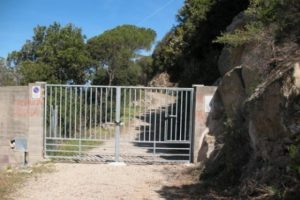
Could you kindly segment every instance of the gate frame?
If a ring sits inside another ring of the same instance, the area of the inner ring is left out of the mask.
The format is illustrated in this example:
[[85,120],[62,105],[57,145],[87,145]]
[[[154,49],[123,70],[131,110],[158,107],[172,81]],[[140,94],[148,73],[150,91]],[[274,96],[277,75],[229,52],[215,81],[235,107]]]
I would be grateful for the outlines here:
[[[173,91],[174,90],[185,90],[190,92],[190,103],[189,110],[191,111],[189,114],[189,120],[190,118],[188,125],[189,129],[188,133],[189,137],[189,160],[188,160],[190,163],[195,161],[195,155],[194,157],[195,151],[194,152],[195,146],[195,141],[194,143],[195,134],[195,118],[195,112],[196,114],[195,107],[196,102],[195,104],[196,97],[195,96],[194,88],[184,88],[162,87],[147,87],[141,86],[143,87],[135,86],[108,86],[110,88],[116,88],[116,104],[115,127],[115,162],[119,162],[120,150],[120,127],[121,123],[120,118],[121,104],[121,88],[130,89],[134,88],[139,89],[144,89],[169,90]],[[44,158],[48,157],[47,156],[46,150],[46,142],[47,124],[46,126],[47,120],[47,86],[55,86],[68,87],[66,86],[75,87],[86,87],[90,88],[91,86],[97,88],[98,86],[100,87],[107,88],[107,86],[100,85],[93,85],[89,86],[83,85],[78,85],[56,84],[49,84],[45,83],[44,108],[44,129],[43,127],[44,133],[43,132],[44,141],[44,149]]]

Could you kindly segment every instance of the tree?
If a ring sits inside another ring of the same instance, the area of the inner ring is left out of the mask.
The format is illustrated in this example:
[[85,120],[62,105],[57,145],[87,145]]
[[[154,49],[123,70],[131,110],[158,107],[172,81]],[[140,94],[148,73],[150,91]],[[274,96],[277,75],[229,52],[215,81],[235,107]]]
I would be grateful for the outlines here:
[[86,80],[86,74],[91,64],[89,56],[87,52],[84,39],[86,38],[82,34],[80,29],[71,24],[62,27],[60,24],[55,22],[48,27],[42,26],[38,26],[34,28],[34,35],[31,40],[27,40],[25,44],[22,47],[20,51],[15,51],[9,54],[8,59],[9,64],[18,68],[22,76],[22,83],[24,84],[35,81],[46,81],[52,83],[67,83],[65,82],[84,83]]
[[241,46],[247,43],[253,42],[257,42],[259,43],[266,40],[266,37],[274,36],[274,43],[279,44],[277,43],[283,42],[287,39],[296,43],[300,44],[300,19],[299,21],[300,13],[300,0],[250,0],[250,4],[245,13],[248,19],[242,27],[231,32],[226,32],[217,38],[216,42],[229,45],[234,47],[237,46]]
[[14,70],[14,69],[9,68],[6,63],[4,58],[0,57],[0,86],[4,86],[15,85],[17,84],[18,77]]
[[156,35],[155,31],[148,29],[138,27],[131,25],[122,25],[110,30],[106,31],[102,34],[92,38],[88,40],[87,44],[89,52],[94,61],[94,70],[95,74],[99,74],[97,73],[105,68],[109,86],[110,85],[115,84],[120,84],[120,79],[124,79],[124,74],[131,71],[132,72],[136,70],[133,66],[135,57],[138,55],[138,51],[143,50],[149,50],[154,40]]
[[153,62],[154,68],[159,72],[166,71],[170,74],[172,82],[177,82],[182,86],[189,86],[196,83],[207,84],[212,84],[219,76],[217,64],[218,57],[224,45],[214,43],[213,41],[223,32],[237,14],[247,8],[248,4],[248,0],[185,0],[184,5],[180,10],[177,16],[179,24],[171,29],[171,30],[155,48],[153,56]]
[[153,60],[151,56],[142,56],[136,61],[136,65],[140,70],[139,79],[139,83],[144,84],[142,85],[147,85],[153,77],[155,75],[155,71],[153,67]]

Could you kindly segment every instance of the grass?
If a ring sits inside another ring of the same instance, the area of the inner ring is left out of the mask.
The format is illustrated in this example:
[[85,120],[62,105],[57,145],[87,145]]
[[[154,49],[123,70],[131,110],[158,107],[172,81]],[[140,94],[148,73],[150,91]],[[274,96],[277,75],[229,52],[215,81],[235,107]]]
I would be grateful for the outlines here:
[[54,165],[51,163],[40,163],[34,165],[30,167],[22,168],[18,169],[14,169],[10,167],[5,168],[7,169],[0,170],[0,196],[1,200],[10,200],[9,194],[16,190],[18,186],[19,186],[23,183],[29,178],[31,177],[35,177],[42,173],[50,173],[54,171],[55,171]]
[[[100,138],[104,139],[106,136],[106,139],[111,138],[113,134],[111,130],[100,127],[96,127],[86,131],[89,135],[90,141],[89,139],[81,140],[77,138],[70,140],[61,140],[49,139],[47,140],[47,144],[55,144],[55,146],[47,146],[47,150],[54,150],[51,152],[47,152],[48,157],[49,156],[76,156],[89,151],[102,145],[103,143]],[[92,133],[91,135],[89,134]]]
[[[78,137],[80,134],[78,131],[74,134],[76,139],[57,140],[53,139],[47,139],[47,144],[53,144],[53,146],[47,146],[47,150],[52,150],[47,152],[47,156],[64,156],[68,157],[77,156],[85,153],[103,144],[101,140],[108,139],[114,137],[114,125],[108,125],[104,123],[103,125],[108,127],[104,128],[101,124],[101,127],[98,123],[96,127],[85,130],[81,130],[81,135],[86,140],[80,140]],[[121,122],[126,124],[137,116],[142,112],[144,112],[145,108],[145,102],[141,102],[142,105],[137,104],[132,106],[132,101],[130,101],[128,95],[126,100],[127,104],[126,105],[122,104],[120,109],[121,113]],[[143,91],[141,94],[137,93],[137,97],[141,96],[144,101],[145,95]],[[135,101],[140,102],[138,97]]]
[[51,152],[47,152],[47,155],[50,156],[75,156],[80,154],[81,153],[87,152],[92,149],[104,143],[101,141],[92,141],[86,140],[88,141],[72,140],[66,140],[60,141],[52,140],[52,142],[57,144],[60,146],[52,146],[47,149],[50,150],[54,150]]
[[143,113],[143,112],[145,108],[144,106],[135,106],[135,109],[132,105],[132,107],[129,107],[128,104],[126,108],[125,106],[125,111],[123,110],[121,117],[121,121],[124,123],[126,123],[133,119],[142,113]]

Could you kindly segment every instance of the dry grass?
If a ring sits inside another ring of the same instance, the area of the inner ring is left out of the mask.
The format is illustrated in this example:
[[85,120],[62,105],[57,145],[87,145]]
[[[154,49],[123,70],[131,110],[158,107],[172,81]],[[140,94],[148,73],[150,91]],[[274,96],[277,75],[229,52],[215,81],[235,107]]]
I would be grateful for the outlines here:
[[41,164],[36,164],[30,167],[18,168],[14,168],[8,167],[4,170],[0,170],[0,199],[3,200],[11,200],[11,198],[9,198],[9,194],[15,191],[16,188],[21,184],[28,179],[28,178],[37,176],[42,173],[49,173],[54,171],[54,165],[51,163],[39,163]]

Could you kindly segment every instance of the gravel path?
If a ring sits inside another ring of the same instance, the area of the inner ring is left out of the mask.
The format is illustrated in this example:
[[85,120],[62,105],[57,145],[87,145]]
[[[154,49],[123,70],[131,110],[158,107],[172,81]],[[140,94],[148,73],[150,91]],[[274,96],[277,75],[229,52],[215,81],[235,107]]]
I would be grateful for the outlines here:
[[[187,176],[183,176],[182,173],[194,168],[183,164],[179,165],[132,165],[118,166],[111,164],[85,164],[63,163],[55,163],[55,172],[42,174],[31,178],[22,185],[15,193],[11,195],[11,198],[17,200],[116,200],[132,200],[183,199],[192,199],[186,196],[190,192],[183,189],[186,184],[193,184],[192,178]],[[168,97],[166,102],[166,94],[151,93],[151,91],[146,98],[152,101],[148,104],[148,109],[155,110],[162,106],[166,106],[175,102],[175,97]],[[140,131],[136,128],[142,125],[148,125],[139,118],[134,118],[122,129],[121,140],[125,137],[134,140]],[[109,154],[113,155],[114,149],[114,140],[105,143],[98,148],[91,150],[89,154],[97,154],[101,155]],[[139,148],[130,143],[121,148],[122,152],[128,151],[127,153],[131,154],[148,155],[147,150]]]
[[12,194],[11,198],[17,200],[92,200],[96,199],[105,200],[116,199],[121,200],[133,200],[135,199],[142,200],[170,199],[165,196],[167,195],[160,196],[163,187],[178,186],[180,181],[177,175],[173,175],[181,172],[189,167],[185,165],[135,165],[117,166],[110,164],[82,164],[60,163],[55,164],[56,172],[43,174],[36,177],[32,177],[26,182],[20,188],[16,193]]

